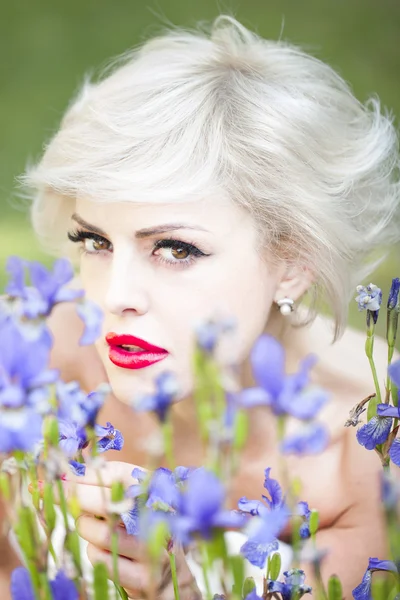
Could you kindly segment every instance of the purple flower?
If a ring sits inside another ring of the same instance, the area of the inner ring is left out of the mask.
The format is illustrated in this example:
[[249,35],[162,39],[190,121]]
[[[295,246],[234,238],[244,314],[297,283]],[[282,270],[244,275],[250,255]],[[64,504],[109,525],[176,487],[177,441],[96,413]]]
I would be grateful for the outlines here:
[[302,539],[306,539],[310,537],[309,521],[311,514],[311,510],[310,510],[307,502],[300,501],[297,506],[297,514],[303,518],[303,523],[301,524],[299,532]]
[[369,561],[368,567],[363,577],[362,581],[352,592],[354,600],[373,600],[371,594],[372,576],[372,572],[376,570],[381,571],[389,571],[398,574],[398,571],[395,564],[391,561],[385,560],[380,560],[376,558],[370,558]]
[[211,320],[202,324],[196,328],[196,336],[198,345],[207,353],[212,354],[216,347],[220,337],[222,335],[233,330],[235,326],[235,322],[231,318],[217,321]]
[[110,390],[109,384],[102,384],[94,391],[87,395],[82,390],[76,381],[65,383],[59,380],[56,385],[56,394],[58,402],[58,418],[74,422],[79,426],[83,427],[87,426],[93,428],[99,412],[104,403],[105,399]]
[[287,454],[293,453],[298,455],[315,454],[322,452],[326,447],[329,441],[328,434],[325,427],[321,424],[317,423],[309,423],[300,428],[298,432],[284,439],[281,446],[282,453]]
[[86,299],[84,301],[77,304],[76,309],[78,314],[84,323],[85,327],[84,332],[79,342],[80,345],[92,345],[101,334],[104,313],[96,303]]
[[304,585],[305,577],[304,571],[300,569],[292,569],[283,573],[286,581],[282,582],[268,580],[267,584],[267,588],[269,592],[281,594],[282,600],[291,600],[293,597],[300,598],[307,593],[311,593],[312,589],[310,586]]
[[[248,593],[244,600],[261,600],[263,599],[259,596],[258,595],[256,591],[256,588],[253,588],[249,594]],[[214,597],[215,599],[215,596]]]
[[74,457],[80,451],[88,445],[88,438],[85,429],[73,422],[64,420],[59,420],[58,424],[59,426],[59,446],[66,456],[70,458]]
[[148,395],[142,396],[134,407],[138,411],[151,411],[155,412],[162,423],[166,421],[168,411],[178,391],[178,387],[176,378],[172,373],[164,372],[157,376],[155,381],[156,385],[156,393],[153,395]]
[[133,508],[128,511],[124,512],[120,516],[123,522],[128,535],[138,535],[140,530],[139,520],[140,514],[138,506],[135,501]]
[[[30,576],[28,571],[25,567],[19,566],[12,572],[11,581],[11,590],[12,600],[35,600],[36,597]],[[78,600],[79,596],[78,591],[73,581],[67,578],[63,571],[59,571],[54,580],[50,582],[50,586],[53,600]]]
[[50,397],[48,385],[57,379],[57,371],[47,369],[51,342],[46,332],[35,342],[25,339],[15,322],[11,319],[5,318],[1,321],[0,329],[0,452],[10,453],[14,450],[31,451],[35,445],[42,437],[42,418],[50,409],[49,399]]
[[133,469],[132,476],[139,481],[139,484],[135,484],[129,487],[126,493],[126,497],[136,498],[141,495],[147,495],[146,506],[154,510],[175,511],[179,504],[180,500],[181,484],[186,481],[194,469],[180,466],[173,471],[162,467],[157,469],[152,473],[147,485],[143,485],[149,475],[146,472],[138,468]]
[[388,298],[387,307],[388,311],[394,310],[395,309],[397,305],[399,300],[400,286],[400,278],[393,278]]
[[400,360],[397,360],[397,361],[391,364],[388,368],[388,373],[391,379],[395,384],[396,386],[400,388]]
[[311,355],[303,360],[297,373],[290,375],[285,375],[285,354],[282,346],[273,336],[261,335],[252,349],[250,358],[254,375],[259,387],[243,390],[240,394],[240,404],[248,407],[260,405],[270,406],[274,413],[278,415],[289,414],[297,418],[307,420],[312,419],[327,401],[329,396],[325,391],[319,388],[308,388],[310,381],[309,372],[317,359]]
[[222,484],[215,474],[199,467],[187,478],[185,489],[180,492],[176,513],[171,521],[172,531],[183,545],[189,543],[193,535],[197,534],[206,539],[210,538],[214,529],[223,528],[236,528],[241,526],[244,521],[243,516],[236,512],[223,509],[225,494]]
[[[73,270],[69,261],[65,259],[59,259],[54,263],[52,273],[40,263],[34,261],[30,262],[13,256],[8,259],[6,268],[11,277],[5,292],[13,298],[18,298],[21,302],[20,315],[32,319],[48,316],[56,303],[75,300],[83,295],[83,290],[71,289],[65,286],[73,277]],[[25,286],[25,269],[29,271],[32,287]]]
[[392,417],[374,416],[364,425],[358,429],[356,434],[358,442],[368,450],[373,450],[376,446],[385,442],[389,435],[392,424]]
[[95,425],[95,432],[96,436],[100,438],[97,442],[97,450],[101,453],[110,450],[115,450],[120,451],[122,448],[124,443],[124,439],[120,431],[114,428],[110,422],[106,422],[106,428],[99,425]]
[[381,304],[382,300],[382,290],[371,282],[368,286],[364,286],[360,285],[356,287],[358,294],[355,299],[358,304],[358,310],[361,311],[367,309],[368,312],[367,317],[367,321],[371,313],[373,318],[374,323],[376,324],[378,317]]
[[75,476],[84,476],[86,471],[86,465],[77,461],[73,460],[70,460],[69,463],[70,468],[71,466],[71,470]]

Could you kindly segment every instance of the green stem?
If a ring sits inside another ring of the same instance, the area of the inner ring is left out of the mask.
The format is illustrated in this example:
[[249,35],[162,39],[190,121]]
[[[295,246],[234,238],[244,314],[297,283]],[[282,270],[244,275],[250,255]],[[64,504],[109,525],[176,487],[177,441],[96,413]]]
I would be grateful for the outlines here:
[[175,463],[173,449],[173,432],[172,423],[167,419],[162,425],[162,429],[164,441],[164,449],[168,468],[174,471]]
[[114,585],[116,592],[118,600],[118,596],[124,600],[127,600],[128,598],[127,594],[124,588],[120,585],[119,581],[118,562],[118,534],[115,528],[116,526],[116,521],[113,525],[113,529],[111,539],[112,560],[113,568],[113,575]]
[[369,421],[376,414],[376,407],[378,403],[381,403],[381,396],[379,383],[378,379],[375,365],[374,360],[372,356],[368,356],[368,358],[370,365],[374,382],[376,397],[371,399],[368,404],[368,408],[367,415]]
[[200,542],[201,551],[201,555],[202,559],[201,562],[204,581],[205,586],[206,590],[206,599],[211,600],[212,598],[209,579],[208,574],[209,564],[209,560],[206,542]]
[[174,596],[175,600],[180,600],[179,589],[177,574],[176,565],[176,560],[174,552],[170,552],[169,555],[170,564],[172,579],[174,592]]

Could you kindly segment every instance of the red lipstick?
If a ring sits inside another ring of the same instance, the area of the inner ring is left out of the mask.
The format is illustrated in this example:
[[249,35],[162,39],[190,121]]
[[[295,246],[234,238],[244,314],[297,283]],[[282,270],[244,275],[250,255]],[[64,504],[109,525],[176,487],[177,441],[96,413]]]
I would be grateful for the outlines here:
[[153,345],[137,337],[126,334],[119,335],[113,332],[106,334],[106,341],[109,346],[109,358],[113,364],[120,367],[130,369],[140,369],[155,364],[168,356],[168,351],[162,348]]

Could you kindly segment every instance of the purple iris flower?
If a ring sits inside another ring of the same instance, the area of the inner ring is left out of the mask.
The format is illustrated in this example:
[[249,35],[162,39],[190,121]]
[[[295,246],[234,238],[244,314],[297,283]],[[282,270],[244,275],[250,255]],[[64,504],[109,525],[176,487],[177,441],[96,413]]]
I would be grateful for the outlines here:
[[48,386],[57,379],[58,371],[47,369],[51,342],[46,332],[35,342],[30,341],[25,338],[14,321],[8,317],[1,320],[0,331],[0,452],[8,453],[14,450],[31,451],[35,445],[42,437],[42,418],[50,409],[49,400],[50,396]]
[[138,535],[140,531],[140,526],[139,522],[140,516],[139,505],[135,502],[133,508],[128,511],[124,512],[120,515],[121,519],[123,522],[128,535]]
[[67,457],[71,458],[88,445],[88,438],[85,429],[73,422],[64,420],[59,420],[58,424],[59,428],[59,447]]
[[393,278],[388,298],[387,307],[388,311],[394,310],[397,304],[399,299],[400,289],[400,278]]
[[369,325],[369,321],[371,314],[375,325],[378,318],[380,308],[382,301],[382,293],[381,289],[377,286],[371,283],[367,286],[360,285],[356,287],[358,294],[355,299],[358,304],[358,310],[361,311],[367,309],[367,325]]
[[[28,570],[24,567],[21,566],[14,569],[11,578],[11,590],[12,600],[35,600],[36,596],[34,590]],[[63,571],[59,571],[56,576],[55,579],[50,582],[50,586],[53,600],[79,600],[79,594],[74,582],[67,578]]]
[[258,339],[252,349],[250,358],[254,375],[259,387],[245,389],[240,394],[240,403],[244,406],[248,407],[260,405],[270,406],[276,415],[289,414],[297,418],[307,420],[312,419],[327,401],[329,397],[325,391],[319,388],[310,388],[306,389],[310,382],[309,372],[316,361],[316,356],[310,355],[303,360],[297,373],[290,375],[285,375],[285,351],[281,344],[274,338],[268,335],[262,335]]
[[281,594],[282,600],[291,600],[293,597],[300,598],[307,593],[311,593],[312,589],[310,586],[304,585],[305,577],[304,571],[300,569],[292,569],[283,573],[286,581],[282,582],[268,580],[267,585],[268,592]]
[[79,345],[92,345],[101,335],[104,313],[97,304],[87,299],[77,304],[76,309],[78,314],[84,323],[85,327],[84,331],[79,341]]
[[231,318],[218,320],[211,320],[201,324],[201,325],[196,328],[196,336],[198,345],[208,354],[212,354],[214,351],[221,335],[233,331],[236,325],[234,319]]
[[371,592],[372,580],[372,572],[377,570],[378,571],[387,571],[392,572],[397,575],[398,571],[396,565],[392,561],[386,560],[380,560],[376,558],[370,558],[368,566],[361,583],[352,591],[352,593],[354,600],[373,600]]
[[[249,500],[243,496],[238,502],[238,507],[241,512],[249,514],[256,519],[256,525],[251,524],[252,529],[248,532],[248,539],[242,546],[240,550],[241,554],[252,564],[260,568],[264,567],[268,556],[273,552],[278,550],[279,545],[277,540],[277,536],[281,530],[286,524],[289,517],[289,513],[286,507],[281,487],[277,480],[270,477],[270,468],[266,468],[265,475],[264,488],[269,492],[270,499],[263,494],[262,497],[265,503],[257,500]],[[261,533],[265,541],[261,541],[260,537]]]
[[100,438],[97,442],[97,451],[101,453],[110,450],[115,450],[120,451],[122,448],[124,443],[124,439],[120,431],[114,428],[110,422],[107,422],[105,427],[99,425],[95,425],[95,435]]
[[316,454],[322,452],[327,447],[329,440],[328,434],[325,427],[319,423],[310,423],[303,426],[294,434],[284,439],[281,446],[282,453],[287,454],[295,454],[299,455],[312,454]]
[[310,537],[309,519],[311,515],[311,511],[307,502],[300,501],[297,506],[297,514],[302,517],[303,523],[301,524],[299,532],[302,539],[306,539]]
[[126,493],[127,497],[135,498],[146,493],[147,497],[146,506],[149,508],[174,511],[178,508],[181,488],[181,484],[188,479],[189,475],[195,470],[181,466],[172,471],[166,468],[158,468],[153,472],[146,488],[143,484],[149,475],[140,468],[133,469],[132,476],[140,482],[129,487]]
[[214,529],[223,528],[238,528],[245,522],[243,516],[237,512],[224,509],[225,492],[222,484],[215,474],[202,468],[198,468],[192,472],[186,482],[185,489],[180,492],[176,513],[171,521],[172,532],[182,544],[188,544],[194,535],[198,534],[205,539],[211,538]]
[[388,416],[379,416],[379,412],[378,415],[371,418],[370,421],[358,429],[356,435],[358,442],[368,450],[373,450],[376,446],[376,445],[384,443],[388,438],[392,424],[392,418]]
[[[244,600],[261,600],[263,599],[259,596],[258,595],[256,591],[256,588],[253,588],[249,594],[248,593]],[[215,596],[214,597],[215,599]]]
[[146,395],[142,396],[134,407],[138,411],[151,411],[155,412],[161,422],[165,423],[169,409],[178,391],[178,386],[175,375],[169,372],[164,372],[157,376],[155,381],[156,385],[156,393],[153,395]]
[[94,391],[87,395],[80,387],[76,381],[65,383],[59,380],[56,385],[56,394],[58,402],[58,418],[74,422],[79,426],[83,427],[87,426],[93,428],[99,412],[104,403],[105,399],[110,390],[109,384],[102,384]]
[[[8,259],[7,268],[11,278],[6,288],[6,293],[12,297],[21,299],[21,315],[32,319],[48,316],[56,303],[75,300],[83,295],[83,290],[71,289],[65,286],[74,276],[72,267],[68,259],[59,259],[54,263],[52,272],[39,263],[34,261],[30,262],[13,256]],[[29,271],[32,286],[25,286],[25,269]]]

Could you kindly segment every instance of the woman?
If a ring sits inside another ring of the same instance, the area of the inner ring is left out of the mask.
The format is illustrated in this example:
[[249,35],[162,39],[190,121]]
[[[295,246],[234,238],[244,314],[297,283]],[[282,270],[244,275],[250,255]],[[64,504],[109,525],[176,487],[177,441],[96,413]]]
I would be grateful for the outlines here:
[[[53,362],[66,380],[77,379],[87,391],[108,379],[114,392],[100,415],[100,422],[108,420],[125,435],[125,446],[116,463],[110,464],[108,484],[116,473],[130,473],[132,466],[148,464],[149,440],[158,427],[151,415],[132,412],[130,405],[134,395],[152,391],[154,378],[166,369],[177,375],[181,398],[172,409],[176,463],[197,466],[203,460],[192,399],[191,356],[196,323],[216,315],[234,316],[237,326],[233,357],[240,363],[243,387],[253,383],[247,354],[261,332],[273,334],[285,347],[287,372],[293,371],[310,351],[321,357],[312,374],[313,382],[329,390],[332,399],[323,416],[330,433],[330,446],[323,455],[289,460],[290,474],[302,478],[302,497],[320,512],[319,548],[330,548],[322,567],[325,581],[333,572],[341,576],[346,599],[360,580],[370,556],[386,557],[377,479],[380,466],[377,457],[357,445],[354,432],[342,427],[350,408],[371,392],[372,382],[363,352],[364,336],[345,327],[348,303],[357,284],[372,271],[367,259],[376,247],[398,240],[399,184],[394,180],[397,137],[389,118],[382,115],[376,98],[363,107],[353,96],[348,86],[331,68],[287,43],[265,41],[224,15],[214,22],[210,35],[196,31],[173,30],[151,40],[124,57],[98,83],[86,83],[73,102],[38,165],[31,169],[24,180],[35,191],[31,217],[39,237],[63,254],[80,248],[80,284],[105,313],[103,332],[95,347],[79,348],[80,324],[69,306],[60,306],[51,318],[55,340]],[[259,408],[251,410],[249,439],[228,503],[235,508],[239,496],[260,497],[264,470],[269,465],[277,475],[276,422],[269,412]],[[147,581],[139,550],[132,540],[126,540],[120,558],[121,582],[134,598],[143,596]],[[89,515],[78,519],[79,532],[89,543],[89,560],[108,559],[102,523]],[[77,484],[85,512],[99,515],[101,492],[89,478]],[[136,336],[122,354],[113,352],[112,334]],[[376,359],[380,380],[385,376],[385,343],[376,340]],[[156,347],[150,365],[138,362],[133,353],[148,344]],[[189,590],[192,580],[182,556],[180,574]],[[331,307],[332,320],[317,315],[323,301]],[[168,575],[160,585],[160,595],[167,598],[171,591]],[[304,298],[309,298],[307,310],[299,305]],[[221,355],[233,350],[229,341]]]

